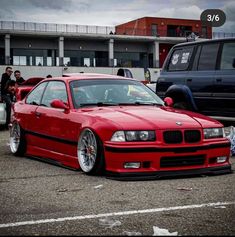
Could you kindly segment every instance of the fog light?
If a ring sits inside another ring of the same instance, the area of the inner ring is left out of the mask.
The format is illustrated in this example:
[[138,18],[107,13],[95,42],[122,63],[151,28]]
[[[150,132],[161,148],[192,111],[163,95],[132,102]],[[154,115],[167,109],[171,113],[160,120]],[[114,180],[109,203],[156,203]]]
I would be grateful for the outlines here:
[[128,162],[124,164],[124,168],[129,169],[136,169],[140,168],[140,164],[141,166],[140,162]]
[[221,156],[217,157],[217,163],[222,163],[226,161],[227,159],[227,157],[225,156]]

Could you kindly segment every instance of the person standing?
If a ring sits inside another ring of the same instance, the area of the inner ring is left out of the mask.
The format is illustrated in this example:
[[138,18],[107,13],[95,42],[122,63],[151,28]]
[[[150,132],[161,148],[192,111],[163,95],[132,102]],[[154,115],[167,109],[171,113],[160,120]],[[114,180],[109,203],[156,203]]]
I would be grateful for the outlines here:
[[6,87],[7,93],[11,100],[11,102],[16,102],[16,96],[15,98],[16,90],[16,81],[14,80],[9,80],[6,85]]
[[1,100],[6,103],[6,122],[5,126],[7,129],[10,122],[11,108],[11,97],[9,96],[8,89],[8,84],[11,80],[11,76],[13,71],[12,69],[13,68],[8,66],[5,70],[5,73],[2,74],[1,83]]
[[14,72],[14,76],[16,80],[16,84],[19,85],[20,85],[25,81],[21,76],[21,72],[19,70],[15,70]]

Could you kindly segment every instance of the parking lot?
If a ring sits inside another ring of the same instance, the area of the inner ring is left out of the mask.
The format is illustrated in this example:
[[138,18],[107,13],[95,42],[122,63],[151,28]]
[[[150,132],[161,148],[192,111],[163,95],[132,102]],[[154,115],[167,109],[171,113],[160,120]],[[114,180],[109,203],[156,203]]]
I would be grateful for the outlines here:
[[[235,235],[235,173],[226,175],[193,177],[157,180],[151,181],[121,181],[113,180],[102,177],[88,176],[79,171],[75,171],[43,162],[38,160],[26,157],[15,157],[11,155],[8,142],[9,135],[7,131],[0,131],[0,235],[102,235],[163,235],[170,232],[176,235]],[[234,169],[235,163],[235,157],[231,157],[231,161]]]

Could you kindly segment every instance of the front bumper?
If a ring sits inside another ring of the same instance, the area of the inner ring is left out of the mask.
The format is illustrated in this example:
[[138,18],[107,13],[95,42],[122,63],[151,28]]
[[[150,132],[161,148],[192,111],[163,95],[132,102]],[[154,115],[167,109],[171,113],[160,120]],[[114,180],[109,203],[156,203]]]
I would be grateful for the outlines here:
[[[229,161],[231,144],[227,141],[213,143],[181,147],[167,146],[141,146],[135,147],[130,145],[126,146],[108,143],[105,144],[105,151],[106,173],[109,178],[133,180],[156,179],[166,177],[177,176],[221,174],[230,173],[232,172],[231,165]],[[141,164],[139,168],[133,169],[123,167],[126,162],[138,162]],[[227,157],[224,162],[218,162],[216,157]]]

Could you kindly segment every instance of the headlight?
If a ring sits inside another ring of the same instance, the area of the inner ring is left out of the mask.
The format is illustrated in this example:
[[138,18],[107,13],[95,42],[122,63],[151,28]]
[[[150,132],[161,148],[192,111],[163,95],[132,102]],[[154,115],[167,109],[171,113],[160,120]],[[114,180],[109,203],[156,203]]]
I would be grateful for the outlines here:
[[120,142],[125,141],[125,136],[124,131],[118,131],[114,133],[111,139],[111,141]]
[[145,141],[154,141],[156,140],[155,131],[118,131],[114,133],[111,139],[111,141]]
[[206,128],[208,129],[204,129],[204,137],[205,139],[216,138],[221,138],[225,137],[224,128]]

